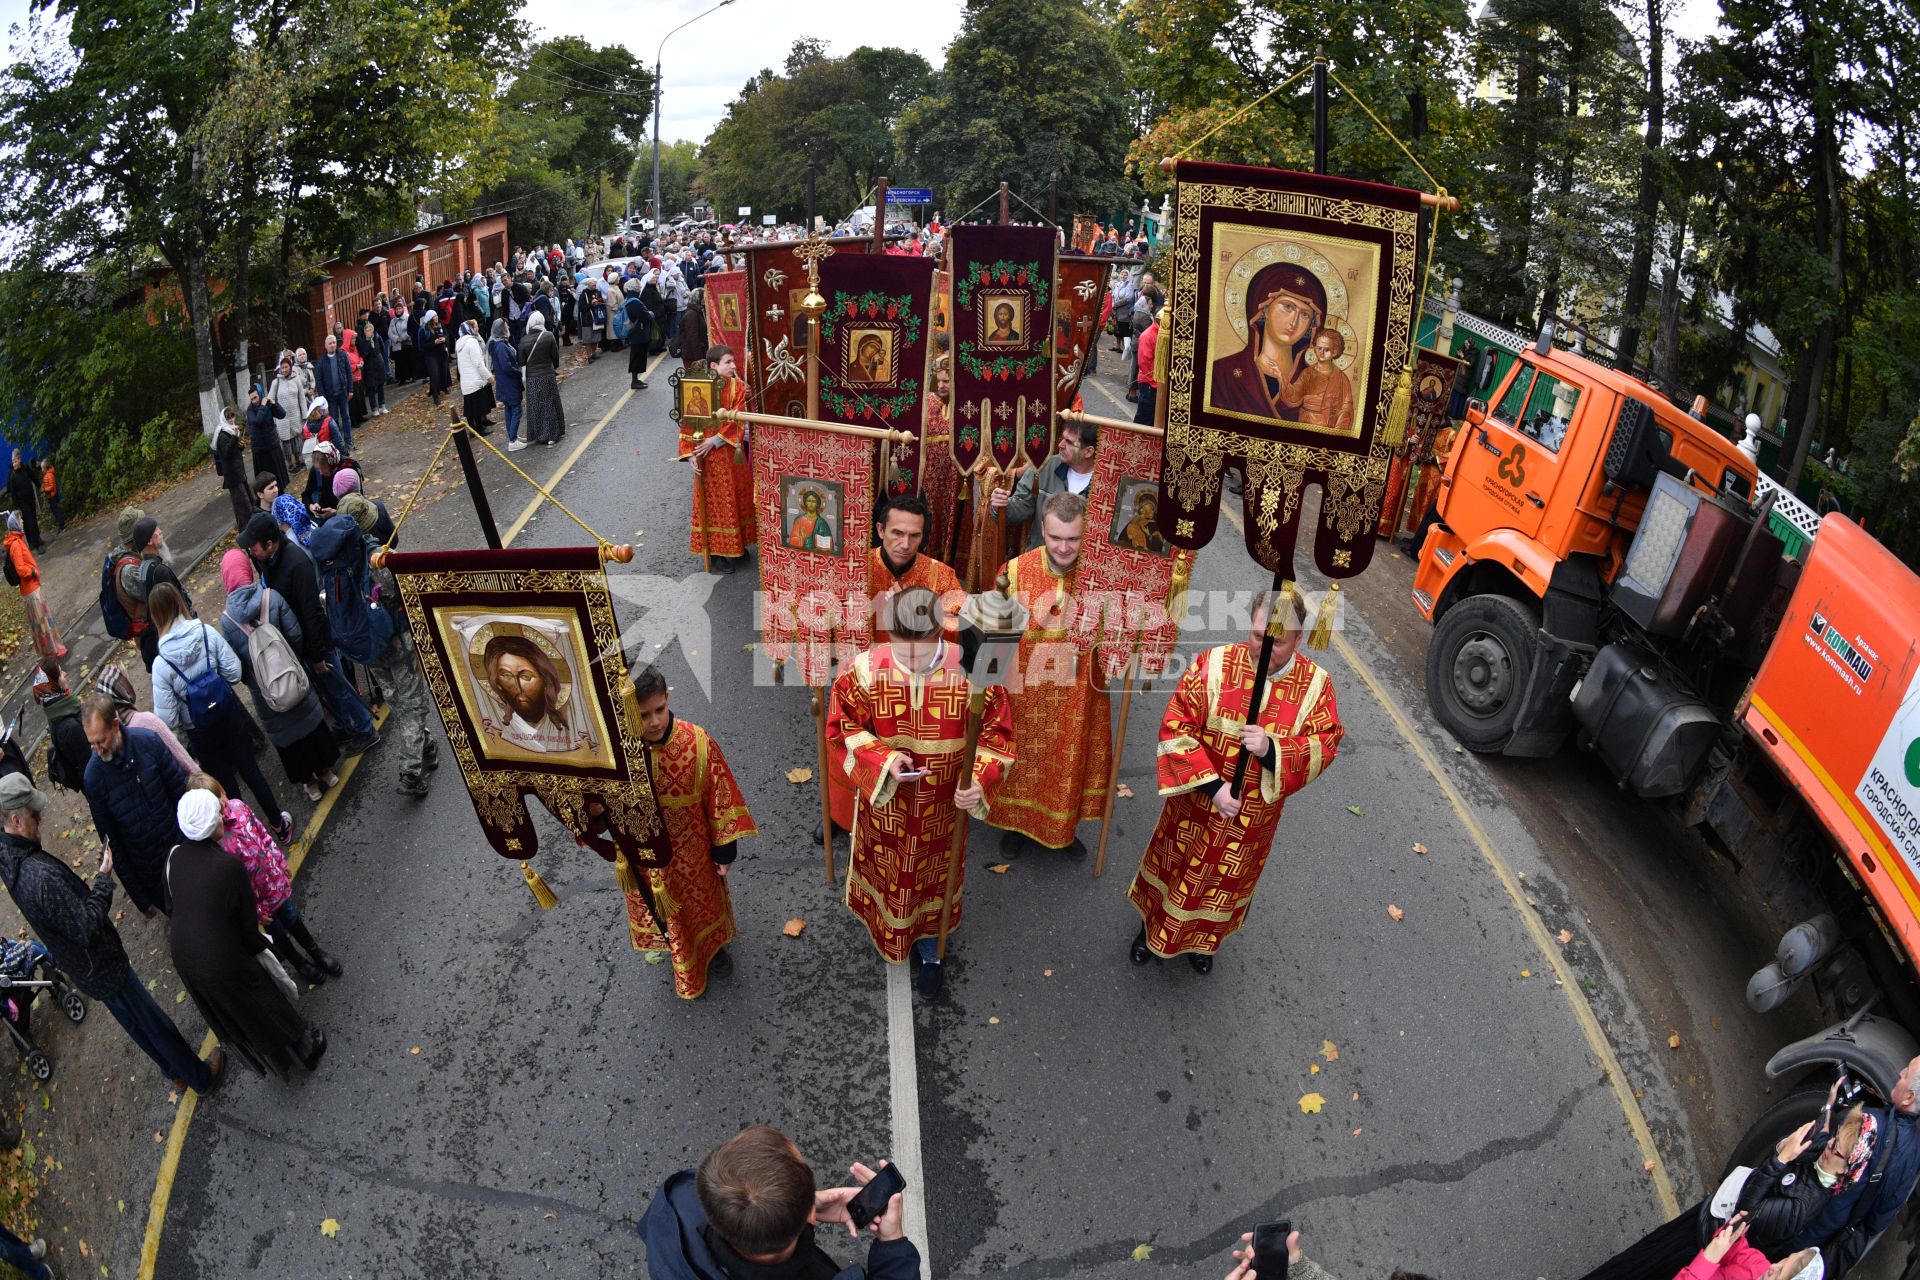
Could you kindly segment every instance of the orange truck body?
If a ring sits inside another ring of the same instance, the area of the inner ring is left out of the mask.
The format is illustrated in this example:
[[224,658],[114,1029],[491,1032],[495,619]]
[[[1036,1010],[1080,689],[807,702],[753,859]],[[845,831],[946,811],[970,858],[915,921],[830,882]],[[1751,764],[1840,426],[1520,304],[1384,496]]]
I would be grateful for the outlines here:
[[1920,968],[1920,578],[1859,526],[1841,515],[1828,515],[1823,521],[1783,620],[1739,713],[1753,747],[1767,756],[1827,830],[1877,908],[1883,927],[1911,963]]

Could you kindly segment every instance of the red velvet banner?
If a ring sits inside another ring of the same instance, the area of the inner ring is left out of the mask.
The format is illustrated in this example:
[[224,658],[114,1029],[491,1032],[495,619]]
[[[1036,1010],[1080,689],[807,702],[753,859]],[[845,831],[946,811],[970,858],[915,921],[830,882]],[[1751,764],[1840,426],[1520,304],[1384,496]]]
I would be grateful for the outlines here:
[[753,451],[755,499],[760,530],[761,642],[771,662],[794,661],[805,684],[818,687],[830,683],[835,663],[845,663],[865,647],[870,631],[867,567],[872,518],[875,442],[869,439],[797,427],[761,424],[754,427]]
[[1057,411],[1073,408],[1094,344],[1099,341],[1099,322],[1113,260],[1059,256],[1056,268],[1056,303],[1052,351],[1054,367],[1054,404]]
[[828,307],[820,322],[820,420],[904,429],[915,433],[912,441],[890,445],[888,492],[915,493],[921,485],[920,435],[935,264],[928,258],[838,251],[820,264],[820,289]]
[[1100,431],[1095,472],[1087,491],[1088,504],[1082,539],[1078,605],[1073,622],[1083,644],[1096,637],[1101,676],[1110,683],[1123,673],[1130,659],[1138,662],[1137,673],[1149,678],[1162,673],[1179,637],[1178,618],[1169,616],[1167,607],[1177,569],[1184,584],[1194,553],[1175,550],[1159,532],[1155,520],[1159,499],[1160,439],[1141,433],[1109,428]]
[[1044,465],[1053,447],[1052,359],[1049,344],[1053,328],[1055,233],[1052,228],[962,224],[951,232],[952,313],[954,410],[953,453],[960,470],[969,472],[983,451],[1003,470],[1012,468],[1023,456],[1037,466]]

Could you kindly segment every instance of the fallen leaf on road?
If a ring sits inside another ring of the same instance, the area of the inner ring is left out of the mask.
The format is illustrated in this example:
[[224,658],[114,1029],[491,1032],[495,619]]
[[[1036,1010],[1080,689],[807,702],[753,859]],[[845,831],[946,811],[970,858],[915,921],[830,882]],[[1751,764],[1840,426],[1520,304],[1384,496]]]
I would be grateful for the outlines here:
[[1123,783],[1117,785],[1116,790],[1117,797],[1122,798],[1132,798],[1134,794],[1133,790],[1127,785]]
[[1360,1098],[1360,1093],[1356,1091],[1351,1094],[1351,1100],[1357,1102]]
[[1328,1062],[1337,1061],[1339,1057],[1339,1050],[1332,1040],[1323,1040],[1320,1052],[1322,1057]]
[[1306,1114],[1313,1114],[1320,1113],[1323,1109],[1326,1101],[1323,1096],[1316,1092],[1310,1092],[1302,1097],[1298,1104],[1301,1111]]
[[78,1241],[78,1251],[83,1258],[89,1258],[91,1252],[90,1247],[84,1239]]
[[170,1091],[168,1095],[168,1102],[170,1105],[175,1104],[179,1101],[179,1095],[178,1091]]
[[1643,1171],[1648,1172],[1653,1172],[1655,1162],[1651,1159],[1643,1160]]
[[329,1238],[337,1237],[341,1226],[334,1218],[325,1218],[320,1225],[320,1231],[323,1236]]
[[186,992],[183,990],[176,994],[175,1000],[176,1004],[183,1003],[186,998]]
[[1358,805],[1348,805],[1347,811],[1356,816],[1365,816],[1365,811],[1363,807]]
[[664,952],[655,951],[646,953],[645,959],[645,963],[649,965],[658,965],[664,962],[666,958]]
[[1418,855],[1424,856],[1429,853],[1428,847],[1421,843],[1414,843],[1411,850]]
[[1010,869],[1011,863],[990,864],[988,870],[996,874],[1006,874]]
[[1043,971],[1043,977],[1049,977],[1053,976],[1053,970],[1047,969]]
[[1395,904],[1389,904],[1386,910],[1390,918],[1397,922],[1405,920],[1405,912]]
[[1319,1074],[1321,1069],[1320,1064],[1316,1063],[1312,1063],[1309,1067],[1309,1073],[1315,1075]]
[[1363,1128],[1357,1128],[1352,1131],[1352,1137],[1359,1138],[1363,1132]]
[[1532,977],[1530,969],[1523,968],[1520,972],[1520,976],[1524,979]]
[[1566,929],[1562,929],[1557,936],[1559,942],[1563,945],[1571,944],[1572,938],[1571,930]]
[[783,935],[790,938],[798,938],[804,930],[807,922],[803,918],[795,917],[789,919],[782,928]]
[[160,1144],[164,1142],[163,1134],[159,1131],[155,1131],[153,1138],[156,1144]]
[[544,1220],[557,1220],[557,1214],[553,1212],[547,1212],[544,1216]]
[[990,1016],[988,1020],[989,1025],[999,1025],[1000,1019],[996,1016]]
[[422,1051],[420,1046],[415,1046],[410,1049],[410,1055],[419,1055]]
[[117,1202],[118,1212],[124,1213],[126,1208],[126,1201],[122,1199]]
[[787,771],[785,775],[789,782],[797,785],[811,781],[814,775],[812,769],[804,767],[797,767]]
[[1669,1036],[1668,1044],[1671,1049],[1678,1049],[1681,1045],[1682,1041],[1679,1035],[1676,1033]]
[[1136,1262],[1143,1262],[1149,1259],[1153,1251],[1153,1245],[1143,1243],[1135,1246],[1131,1254],[1131,1259]]

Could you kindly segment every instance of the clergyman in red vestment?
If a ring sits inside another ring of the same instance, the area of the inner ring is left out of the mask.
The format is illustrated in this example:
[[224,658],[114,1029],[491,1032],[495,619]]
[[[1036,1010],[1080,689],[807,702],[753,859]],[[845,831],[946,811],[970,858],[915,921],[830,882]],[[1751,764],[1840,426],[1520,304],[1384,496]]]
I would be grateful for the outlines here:
[[[1325,670],[1298,653],[1302,620],[1298,598],[1289,585],[1278,597],[1279,622],[1285,629],[1276,637],[1257,718],[1248,724],[1249,701],[1262,637],[1275,602],[1268,591],[1256,597],[1251,641],[1207,649],[1183,675],[1169,703],[1159,734],[1157,769],[1163,810],[1128,894],[1144,920],[1130,951],[1135,964],[1186,953],[1196,971],[1207,974],[1223,941],[1241,926],[1269,853],[1286,799],[1317,778],[1334,759],[1343,733],[1332,684]],[[1231,788],[1234,766],[1243,749],[1251,753],[1240,795]]]

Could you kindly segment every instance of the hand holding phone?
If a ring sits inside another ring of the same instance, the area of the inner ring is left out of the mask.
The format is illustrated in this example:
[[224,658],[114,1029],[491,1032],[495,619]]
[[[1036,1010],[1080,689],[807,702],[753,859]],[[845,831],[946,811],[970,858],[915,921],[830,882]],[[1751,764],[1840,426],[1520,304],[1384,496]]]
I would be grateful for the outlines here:
[[848,1217],[856,1230],[869,1226],[886,1213],[891,1199],[905,1190],[905,1179],[890,1162],[883,1162],[877,1171],[866,1171],[863,1165],[852,1167],[856,1177],[866,1176],[867,1180],[860,1191],[847,1205]]
[[1252,1246],[1253,1250],[1252,1267],[1257,1280],[1286,1280],[1290,1258],[1289,1241],[1292,1231],[1290,1221],[1282,1221],[1259,1224],[1253,1231]]

